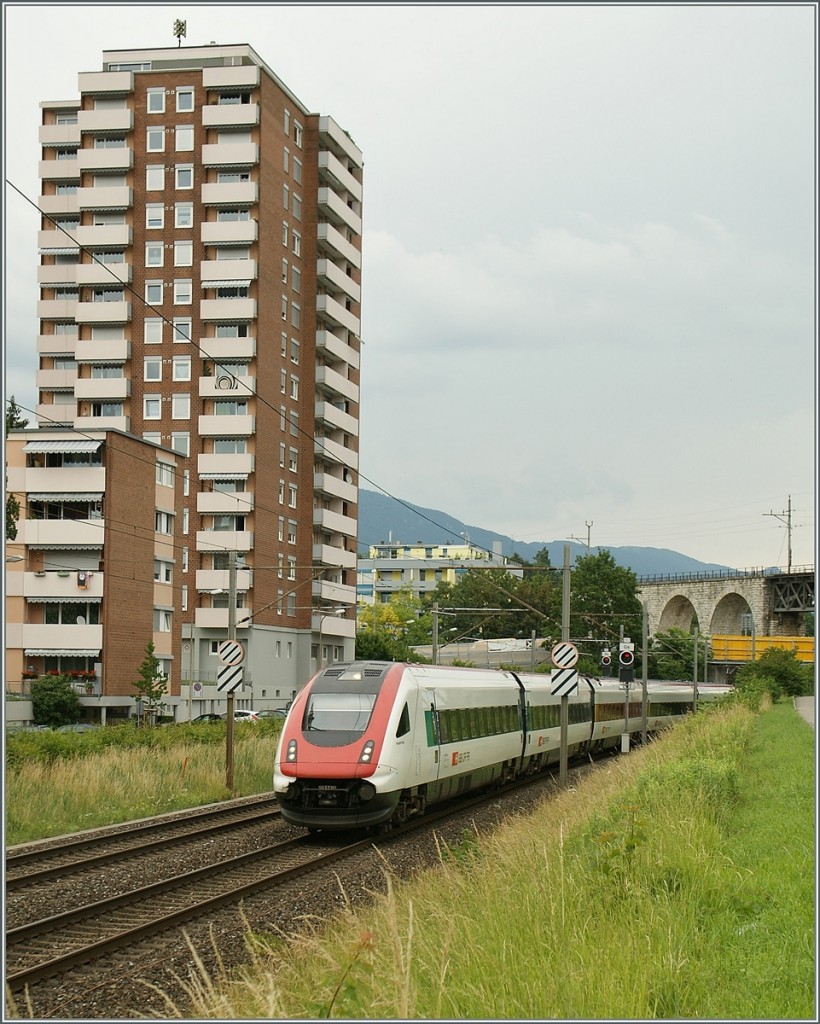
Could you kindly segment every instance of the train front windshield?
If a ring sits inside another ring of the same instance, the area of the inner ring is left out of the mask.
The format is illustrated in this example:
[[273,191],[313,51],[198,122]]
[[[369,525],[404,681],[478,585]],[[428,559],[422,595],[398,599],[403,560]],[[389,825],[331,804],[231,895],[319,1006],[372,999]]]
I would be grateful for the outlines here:
[[[311,734],[317,731],[339,733],[343,733],[351,739],[362,734],[367,727],[376,697],[374,693],[325,692],[312,694],[307,704],[303,726],[304,731]],[[345,738],[344,742],[351,741]]]

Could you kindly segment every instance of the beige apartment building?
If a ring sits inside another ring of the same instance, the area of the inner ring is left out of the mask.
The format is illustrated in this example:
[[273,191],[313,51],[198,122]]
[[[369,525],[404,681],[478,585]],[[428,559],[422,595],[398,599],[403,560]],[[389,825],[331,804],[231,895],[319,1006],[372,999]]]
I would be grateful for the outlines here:
[[101,70],[78,73],[79,98],[41,102],[40,317],[37,425],[42,430],[71,427],[80,436],[106,428],[128,433],[181,455],[181,510],[175,577],[180,586],[181,658],[175,669],[183,689],[195,685],[194,714],[208,709],[219,664],[215,648],[229,630],[230,563],[236,559],[236,633],[246,646],[244,697],[263,705],[291,695],[321,663],[354,656],[358,491],[362,153],[333,118],[310,112],[248,45],[206,46],[104,52]]

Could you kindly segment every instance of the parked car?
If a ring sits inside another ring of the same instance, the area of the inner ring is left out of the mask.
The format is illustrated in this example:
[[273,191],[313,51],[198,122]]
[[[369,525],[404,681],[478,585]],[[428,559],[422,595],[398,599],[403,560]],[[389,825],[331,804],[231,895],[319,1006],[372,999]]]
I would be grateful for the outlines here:
[[258,712],[258,716],[260,719],[265,718],[283,719],[287,717],[287,713],[286,709],[277,708],[273,709],[263,709]]
[[[257,713],[249,710],[239,709],[235,709],[233,714],[235,722],[246,722],[244,721],[254,722],[258,721],[259,717]],[[227,720],[227,712],[220,717]]]
[[81,723],[76,723],[68,724],[57,727],[56,731],[61,732],[83,732],[92,731],[101,727],[96,724],[79,722]]
[[197,716],[191,720],[193,723],[210,722],[220,722],[224,720],[224,716],[216,713],[208,713]]

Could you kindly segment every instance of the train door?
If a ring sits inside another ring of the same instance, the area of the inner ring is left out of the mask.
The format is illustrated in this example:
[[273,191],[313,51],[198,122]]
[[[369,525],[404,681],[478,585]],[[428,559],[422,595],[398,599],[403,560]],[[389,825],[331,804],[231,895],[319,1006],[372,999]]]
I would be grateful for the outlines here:
[[440,731],[439,715],[435,690],[421,687],[419,691],[419,705],[418,709],[420,717],[419,726],[416,731],[415,758],[415,772],[419,781],[434,782],[438,780],[441,766]]

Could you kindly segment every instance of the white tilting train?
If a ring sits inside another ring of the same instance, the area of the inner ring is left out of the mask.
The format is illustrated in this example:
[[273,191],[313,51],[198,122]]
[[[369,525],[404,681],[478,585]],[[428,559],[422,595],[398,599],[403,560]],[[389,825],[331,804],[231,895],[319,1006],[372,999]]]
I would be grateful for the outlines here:
[[[295,698],[282,730],[275,755],[273,787],[285,820],[312,830],[363,828],[399,823],[441,801],[543,770],[560,759],[560,697],[553,695],[550,674],[383,662],[360,661],[329,666],[317,673]],[[614,681],[580,677],[575,691],[568,697],[567,757],[621,746],[621,735],[643,731],[641,683],[631,683],[628,694]],[[693,709],[693,685],[652,681],[648,684],[647,731],[654,734]],[[729,691],[728,687],[698,686],[698,699],[714,699]]]

